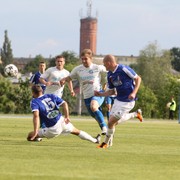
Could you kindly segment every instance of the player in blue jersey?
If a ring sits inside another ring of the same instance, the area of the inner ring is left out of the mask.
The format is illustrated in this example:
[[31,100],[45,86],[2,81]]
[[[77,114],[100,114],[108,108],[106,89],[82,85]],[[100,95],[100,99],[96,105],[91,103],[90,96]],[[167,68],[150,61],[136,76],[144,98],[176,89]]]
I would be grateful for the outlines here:
[[94,96],[94,90],[101,91],[102,91],[102,87],[101,83],[103,79],[104,78],[105,78],[107,73],[106,69],[103,65],[99,65],[92,63],[92,51],[89,49],[84,49],[82,53],[81,54],[81,58],[82,64],[74,68],[71,72],[69,76],[60,80],[60,83],[63,84],[67,81],[68,82],[75,79],[79,81],[80,86],[82,90],[84,101],[87,109],[89,113],[98,123],[102,131],[100,134],[105,135],[107,130],[107,126],[102,113],[101,106],[102,105],[104,101],[104,97],[100,97]]
[[40,84],[43,90],[44,92],[46,87],[44,84],[40,83],[39,79],[41,75],[45,72],[46,67],[46,63],[43,61],[42,60],[39,64],[39,71],[32,75],[29,82],[30,82],[31,85],[36,84]]
[[95,95],[98,96],[109,96],[115,94],[115,88],[117,93],[116,98],[112,107],[110,114],[110,118],[108,122],[108,128],[106,136],[104,141],[100,146],[99,144],[98,148],[107,148],[109,145],[112,146],[112,141],[115,131],[115,126],[118,124],[128,120],[131,118],[137,117],[140,121],[141,123],[143,120],[142,113],[140,109],[136,112],[130,112],[134,107],[135,105],[136,95],[140,86],[141,81],[141,77],[140,76],[136,74],[134,70],[128,66],[117,64],[115,57],[112,55],[108,55],[104,57],[103,61],[104,65],[108,71],[108,76],[107,74],[108,82],[108,90],[104,92],[101,92],[95,91]]
[[[43,94],[43,91],[40,85],[33,85],[32,88],[32,92],[33,98],[30,104],[33,114],[33,123],[34,129],[33,131],[28,133],[27,141],[40,141],[42,137],[43,138],[51,138],[59,136],[61,134],[70,134],[76,135],[82,139],[87,140],[94,143],[99,143],[100,141],[100,135],[99,135],[95,138],[92,137],[92,136],[85,132],[74,127],[69,118],[69,112],[68,105],[64,100],[53,94]],[[39,130],[40,121],[45,124],[46,128],[40,128]],[[59,109],[61,105],[63,108],[64,116],[64,118],[59,110]]]

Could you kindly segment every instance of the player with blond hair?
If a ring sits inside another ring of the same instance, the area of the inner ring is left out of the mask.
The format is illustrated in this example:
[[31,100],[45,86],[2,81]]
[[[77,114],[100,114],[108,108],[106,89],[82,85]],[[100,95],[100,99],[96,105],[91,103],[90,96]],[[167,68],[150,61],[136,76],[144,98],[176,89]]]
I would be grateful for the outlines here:
[[94,90],[98,91],[102,91],[102,88],[101,81],[103,77],[106,77],[106,73],[107,73],[105,68],[103,65],[99,65],[92,63],[92,51],[89,49],[84,49],[81,54],[80,59],[81,57],[82,64],[76,67],[71,71],[70,75],[60,81],[61,85],[72,80],[73,79],[78,80],[80,84],[80,87],[82,90],[84,101],[88,111],[93,118],[95,118],[99,125],[102,131],[102,134],[105,135],[107,130],[107,126],[102,113],[101,106],[102,105],[104,101],[104,97],[100,97],[94,96]]

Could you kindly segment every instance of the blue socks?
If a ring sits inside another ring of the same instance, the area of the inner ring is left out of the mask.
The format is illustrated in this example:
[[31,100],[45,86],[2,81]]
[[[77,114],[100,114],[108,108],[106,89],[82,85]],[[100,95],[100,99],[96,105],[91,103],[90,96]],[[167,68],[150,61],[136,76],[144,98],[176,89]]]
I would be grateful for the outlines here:
[[105,127],[103,126],[107,127],[107,126],[104,120],[104,117],[101,111],[99,110],[98,110],[94,112],[95,116],[95,119],[98,121],[99,125],[101,128],[102,130],[102,127]]

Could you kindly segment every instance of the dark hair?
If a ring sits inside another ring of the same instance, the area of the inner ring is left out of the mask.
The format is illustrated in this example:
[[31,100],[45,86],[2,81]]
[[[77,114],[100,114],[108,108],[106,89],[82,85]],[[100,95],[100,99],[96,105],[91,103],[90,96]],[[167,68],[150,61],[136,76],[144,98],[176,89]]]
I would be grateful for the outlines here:
[[60,55],[57,55],[55,58],[56,60],[60,58],[63,58],[65,60],[64,56]]
[[43,92],[43,91],[42,87],[38,84],[36,84],[31,87],[33,88],[31,88],[33,93],[38,94],[41,92]]
[[45,61],[40,61],[39,64],[45,64]]

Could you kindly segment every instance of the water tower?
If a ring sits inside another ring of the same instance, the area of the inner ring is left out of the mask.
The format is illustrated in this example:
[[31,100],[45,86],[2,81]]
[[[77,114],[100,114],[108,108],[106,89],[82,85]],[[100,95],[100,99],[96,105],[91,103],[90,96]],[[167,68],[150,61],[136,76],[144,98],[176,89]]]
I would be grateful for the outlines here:
[[81,13],[80,26],[80,55],[83,49],[91,49],[94,55],[96,54],[97,35],[97,19],[96,17],[92,17],[91,13],[92,11],[92,2],[93,1],[89,0],[87,2],[87,16],[83,18]]

